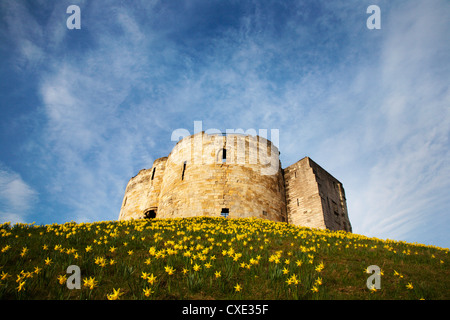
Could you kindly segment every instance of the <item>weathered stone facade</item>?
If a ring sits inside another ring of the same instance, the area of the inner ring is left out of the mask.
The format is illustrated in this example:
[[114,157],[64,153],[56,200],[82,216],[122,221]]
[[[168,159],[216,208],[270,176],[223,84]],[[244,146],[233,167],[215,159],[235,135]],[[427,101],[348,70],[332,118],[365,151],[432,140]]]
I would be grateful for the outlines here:
[[306,157],[284,169],[284,176],[286,185],[288,220],[292,224],[317,228],[325,228],[333,230],[339,230],[352,231],[347,212],[346,200],[343,187],[341,183],[308,157]]
[[223,135],[200,132],[179,141],[168,157],[160,158],[154,161],[152,168],[142,170],[128,182],[118,220],[142,218],[161,218],[203,216],[252,217],[292,223],[297,225],[351,231],[351,227],[347,213],[344,191],[341,183],[307,157],[283,170],[279,158],[279,149],[266,139],[258,136],[235,134]]

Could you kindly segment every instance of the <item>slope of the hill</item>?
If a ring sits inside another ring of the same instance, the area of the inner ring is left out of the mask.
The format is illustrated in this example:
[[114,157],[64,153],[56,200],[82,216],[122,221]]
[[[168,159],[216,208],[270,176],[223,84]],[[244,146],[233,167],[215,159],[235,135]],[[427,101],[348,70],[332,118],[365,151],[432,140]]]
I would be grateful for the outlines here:
[[[42,226],[19,224],[12,226],[7,223],[0,226],[0,299],[266,299],[450,299],[450,274],[448,249],[388,240],[382,240],[349,233],[296,227],[288,224],[256,219],[199,218],[163,219],[101,222],[86,224],[67,223]],[[379,289],[375,288],[376,273],[367,273],[367,268],[374,265],[380,267]]]

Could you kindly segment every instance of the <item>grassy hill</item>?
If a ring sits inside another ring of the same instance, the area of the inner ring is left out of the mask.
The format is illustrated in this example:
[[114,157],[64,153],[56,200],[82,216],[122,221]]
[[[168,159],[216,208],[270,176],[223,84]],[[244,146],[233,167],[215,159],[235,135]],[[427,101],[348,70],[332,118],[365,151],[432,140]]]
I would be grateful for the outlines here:
[[[366,237],[355,234],[305,228],[257,219],[199,218],[116,221],[82,224],[70,223],[39,226],[24,224],[11,225],[7,223],[0,225],[0,299],[266,299],[450,299],[450,262],[448,249]],[[371,264],[381,267],[381,290],[369,290],[365,284],[369,275],[366,271]],[[81,288],[69,290],[66,283],[71,274],[66,272],[69,265],[78,265],[81,273]]]

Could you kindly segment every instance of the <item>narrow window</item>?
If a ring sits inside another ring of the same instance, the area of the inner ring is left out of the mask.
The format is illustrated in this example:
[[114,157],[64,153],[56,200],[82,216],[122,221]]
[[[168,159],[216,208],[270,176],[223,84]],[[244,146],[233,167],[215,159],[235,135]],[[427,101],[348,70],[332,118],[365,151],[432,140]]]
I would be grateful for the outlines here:
[[299,199],[297,197],[297,206],[299,206]]
[[264,211],[263,209],[262,214],[265,216],[267,216],[267,211]]
[[335,213],[336,215],[338,211],[338,207],[337,204],[333,199],[332,202],[332,208]]
[[297,171],[294,171],[294,177],[297,178]]
[[229,214],[229,209],[227,208],[223,208],[221,212],[221,216],[227,218]]
[[222,162],[226,162],[226,149],[224,149],[226,148],[222,149]]
[[153,170],[151,180],[153,180],[154,179],[155,171],[156,168],[153,168]]
[[186,168],[186,163],[188,162],[184,161],[182,175],[182,180],[184,180],[184,176]]

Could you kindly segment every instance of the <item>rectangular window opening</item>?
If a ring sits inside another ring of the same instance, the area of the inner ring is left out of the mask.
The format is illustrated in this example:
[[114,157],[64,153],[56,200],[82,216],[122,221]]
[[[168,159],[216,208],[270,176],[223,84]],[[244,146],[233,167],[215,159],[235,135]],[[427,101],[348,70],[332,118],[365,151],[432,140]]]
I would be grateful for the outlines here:
[[265,216],[267,216],[267,211],[264,211],[263,209],[262,214]]
[[222,151],[222,162],[226,162],[226,150],[225,147]]
[[221,215],[223,217],[227,218],[229,214],[229,209],[227,208],[222,208]]

